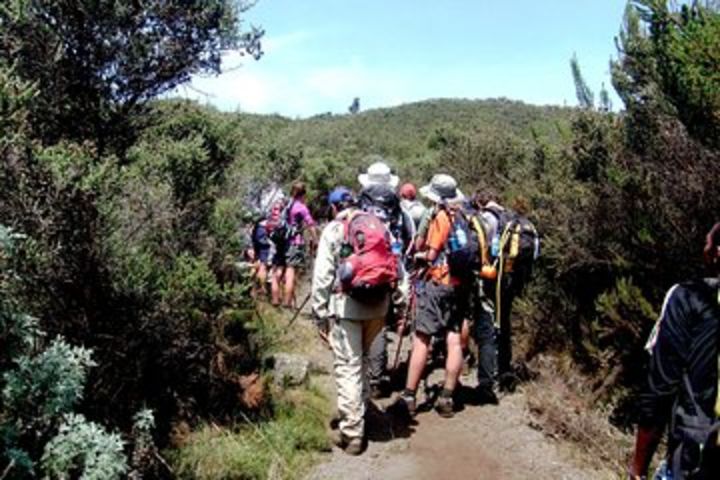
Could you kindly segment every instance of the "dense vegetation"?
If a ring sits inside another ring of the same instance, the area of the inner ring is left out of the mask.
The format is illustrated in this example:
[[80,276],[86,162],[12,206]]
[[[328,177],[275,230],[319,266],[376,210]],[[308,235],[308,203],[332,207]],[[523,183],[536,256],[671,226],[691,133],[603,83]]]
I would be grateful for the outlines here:
[[[218,69],[220,50],[232,46],[258,56],[258,32],[237,34],[238,11],[230,1],[150,2],[124,7],[117,2],[9,1],[0,6],[0,264],[0,388],[0,479],[87,474],[87,478],[106,478],[121,474],[167,475],[148,435],[165,445],[173,425],[267,418],[273,410],[257,374],[264,341],[257,329],[247,282],[234,266],[244,246],[243,230],[261,186],[304,179],[320,215],[324,195],[334,184],[356,185],[356,174],[371,161],[368,155],[383,155],[404,179],[422,183],[438,170],[454,174],[467,192],[492,188],[509,204],[523,205],[543,234],[543,255],[530,290],[519,305],[524,361],[544,351],[566,355],[594,379],[596,396],[621,407],[638,378],[642,341],[652,324],[664,291],[674,282],[699,274],[701,237],[717,217],[720,205],[720,151],[717,143],[720,120],[720,12],[711,2],[673,9],[663,0],[640,0],[628,8],[612,67],[613,85],[626,106],[621,113],[609,113],[603,92],[598,106],[575,61],[573,69],[581,108],[534,107],[507,100],[438,100],[341,116],[326,114],[303,120],[222,112],[190,102],[152,99],[196,72]],[[167,29],[169,37],[152,36],[143,21]],[[276,411],[294,429],[285,406]],[[322,442],[314,436],[297,444],[317,445]]]

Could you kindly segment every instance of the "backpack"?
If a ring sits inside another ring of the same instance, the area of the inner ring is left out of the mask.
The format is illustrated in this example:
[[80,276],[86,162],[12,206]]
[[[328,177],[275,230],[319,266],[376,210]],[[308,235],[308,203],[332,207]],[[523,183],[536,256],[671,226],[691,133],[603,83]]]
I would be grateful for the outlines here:
[[344,234],[344,239],[340,254],[341,260],[338,272],[338,277],[341,291],[360,301],[366,302],[379,301],[383,299],[385,294],[391,291],[395,288],[398,278],[398,259],[393,253],[388,229],[378,217],[370,213],[362,211],[355,211],[343,222]]
[[447,262],[451,276],[462,278],[467,278],[476,272],[481,268],[481,246],[480,238],[477,231],[473,226],[471,217],[461,210],[453,212],[447,212],[452,220],[451,229],[446,248],[446,254]]
[[[715,408],[715,419],[707,416],[698,404],[687,372],[683,372],[683,385],[686,393],[691,402],[693,413],[688,412],[678,401],[674,406],[671,427],[674,437],[680,440],[668,457],[670,461],[669,465],[673,480],[683,480],[688,479],[707,480],[711,477],[706,473],[707,461],[703,454],[707,455],[707,450],[712,451],[716,456],[720,448],[720,352],[718,358],[718,389]],[[720,290],[717,290],[717,305],[720,306]]]
[[516,272],[529,274],[533,263],[538,258],[540,250],[540,242],[539,235],[534,225],[527,218],[507,209],[487,206],[484,210],[495,216],[498,222],[494,237],[486,242],[489,250],[488,259],[499,263],[503,273]]
[[401,245],[395,245],[396,249],[401,250],[394,252],[397,254],[406,251],[412,242],[412,233],[411,226],[406,225],[406,220],[402,210],[400,200],[395,191],[387,185],[377,184],[365,188],[361,193],[359,199],[359,205],[361,209],[378,217],[389,229],[395,243],[400,241]]

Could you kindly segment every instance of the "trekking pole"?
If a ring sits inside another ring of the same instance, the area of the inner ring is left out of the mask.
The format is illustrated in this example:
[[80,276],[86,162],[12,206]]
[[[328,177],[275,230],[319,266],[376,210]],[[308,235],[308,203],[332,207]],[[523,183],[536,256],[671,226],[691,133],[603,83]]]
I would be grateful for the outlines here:
[[393,363],[390,371],[394,371],[397,369],[404,339],[404,331],[407,326],[408,320],[412,318],[415,307],[416,297],[415,283],[418,275],[417,272],[410,276],[410,282],[409,299],[407,308],[407,312],[397,331],[398,337],[398,342],[394,357]]
[[297,319],[305,306],[310,299],[313,292],[309,292],[298,309],[295,312],[293,316],[286,326],[285,331],[290,328]]

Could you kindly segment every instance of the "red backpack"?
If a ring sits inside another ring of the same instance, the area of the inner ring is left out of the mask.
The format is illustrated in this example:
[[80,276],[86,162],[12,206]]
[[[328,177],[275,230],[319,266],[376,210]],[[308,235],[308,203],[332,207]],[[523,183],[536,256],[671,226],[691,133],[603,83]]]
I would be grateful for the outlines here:
[[344,240],[341,250],[341,261],[338,274],[341,290],[356,299],[364,302],[379,301],[383,299],[385,294],[393,290],[397,284],[398,274],[398,257],[393,254],[389,231],[382,221],[376,216],[366,212],[359,211],[352,214],[344,221]]

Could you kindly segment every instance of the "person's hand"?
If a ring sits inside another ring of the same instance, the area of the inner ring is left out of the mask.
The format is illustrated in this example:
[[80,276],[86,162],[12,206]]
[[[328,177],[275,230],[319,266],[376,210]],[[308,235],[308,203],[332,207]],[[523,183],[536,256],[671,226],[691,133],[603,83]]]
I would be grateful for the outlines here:
[[405,315],[400,315],[398,319],[397,318],[396,332],[398,336],[404,336],[407,329],[407,319]]
[[315,324],[317,328],[320,339],[329,347],[330,345],[329,338],[330,322],[332,317],[315,317]]

